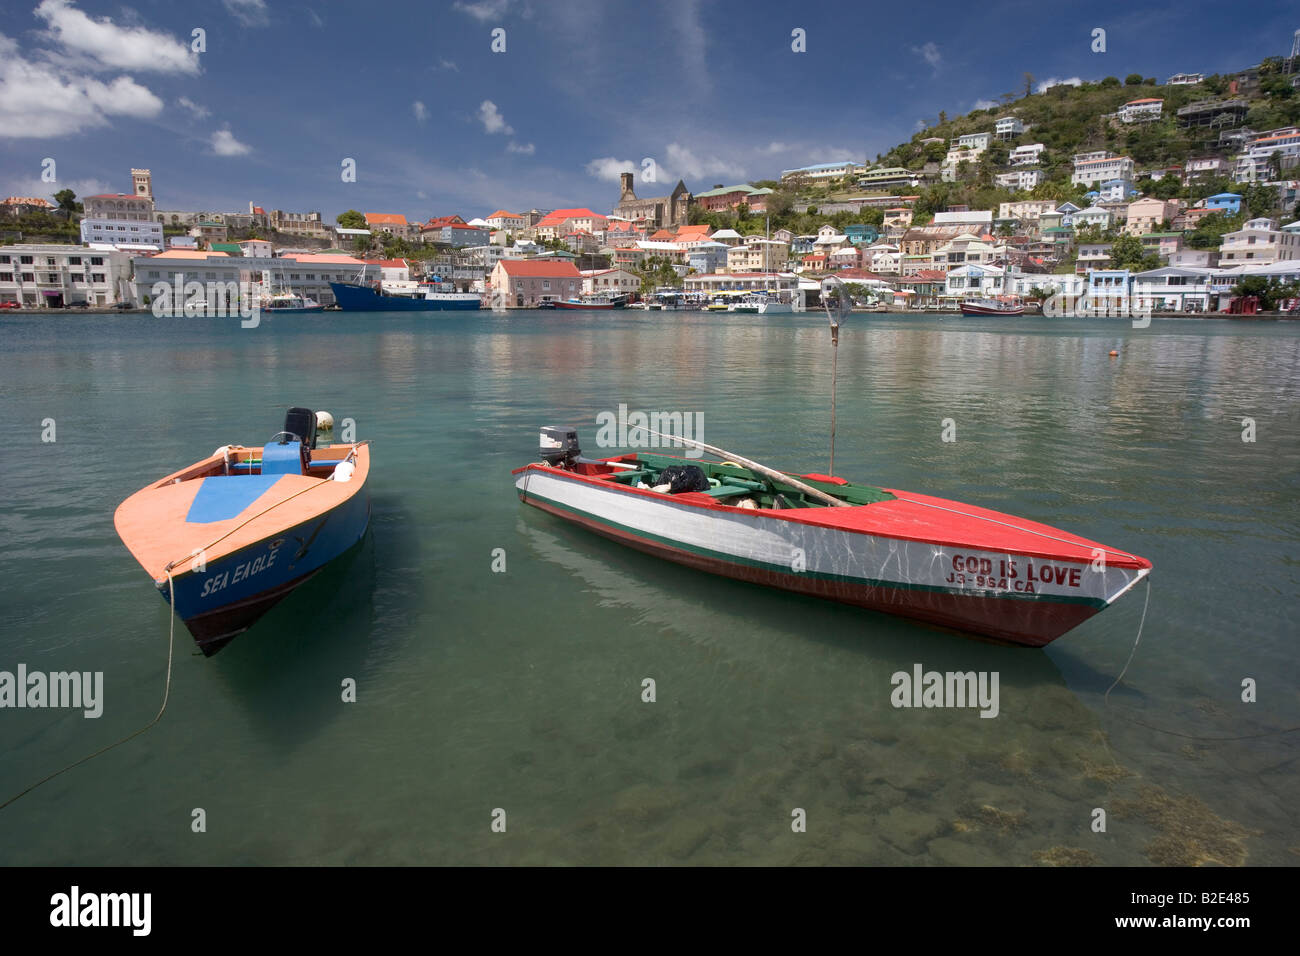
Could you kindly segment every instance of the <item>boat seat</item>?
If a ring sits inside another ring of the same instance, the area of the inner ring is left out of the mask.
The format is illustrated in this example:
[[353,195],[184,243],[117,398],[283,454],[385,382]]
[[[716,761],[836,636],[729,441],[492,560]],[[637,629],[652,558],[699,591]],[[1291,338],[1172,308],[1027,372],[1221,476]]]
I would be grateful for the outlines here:
[[296,441],[284,443],[272,442],[264,446],[262,456],[261,475],[303,475],[305,468],[305,456],[301,443]]
[[748,495],[753,493],[753,489],[736,485],[730,485],[724,484],[718,487],[710,489],[703,493],[715,499],[741,495]]

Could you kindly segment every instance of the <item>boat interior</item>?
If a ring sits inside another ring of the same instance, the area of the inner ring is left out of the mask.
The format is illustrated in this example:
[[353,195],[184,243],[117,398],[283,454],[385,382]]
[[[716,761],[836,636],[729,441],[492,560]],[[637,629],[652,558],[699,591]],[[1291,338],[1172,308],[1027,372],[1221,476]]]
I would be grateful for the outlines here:
[[[675,496],[706,497],[731,506],[774,510],[829,507],[825,503],[788,484],[776,481],[738,464],[642,453],[627,455],[604,462],[580,462],[573,467],[576,472],[616,483],[670,494],[661,478],[665,469],[687,465],[699,467],[710,485],[707,491],[677,492]],[[816,474],[792,476],[813,488],[853,505],[866,505],[894,499],[894,495],[879,488],[849,483],[842,479]]]

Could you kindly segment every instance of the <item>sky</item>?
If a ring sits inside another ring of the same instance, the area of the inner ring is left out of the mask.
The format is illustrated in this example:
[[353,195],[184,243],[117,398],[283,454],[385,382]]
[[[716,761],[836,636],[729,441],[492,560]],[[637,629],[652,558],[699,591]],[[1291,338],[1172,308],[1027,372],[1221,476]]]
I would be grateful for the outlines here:
[[[635,170],[637,196],[666,195],[681,177],[691,191],[778,176],[783,169],[819,162],[871,159],[910,137],[922,122],[991,105],[1004,93],[1023,88],[1025,71],[1041,83],[1141,74],[1165,79],[1176,72],[1228,72],[1289,52],[1300,10],[1271,2],[1180,2],[1135,6],[1129,0],[870,3],[828,1],[815,5],[767,0],[371,0],[132,0],[0,0],[0,196],[129,192],[131,167],[151,168],[158,210],[246,212],[250,201],[270,210],[320,211],[330,223],[345,209],[403,214],[410,220],[580,206],[607,213],[618,200],[618,172]],[[1093,52],[1096,28],[1105,30],[1105,52]],[[345,159],[355,163],[355,181],[344,181]]]

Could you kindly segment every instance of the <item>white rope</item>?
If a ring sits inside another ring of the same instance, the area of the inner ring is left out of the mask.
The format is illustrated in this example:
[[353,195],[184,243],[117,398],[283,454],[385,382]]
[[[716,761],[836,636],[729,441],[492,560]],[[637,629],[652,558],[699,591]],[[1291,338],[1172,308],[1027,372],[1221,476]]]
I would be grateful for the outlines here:
[[1136,653],[1142,632],[1149,602],[1151,579],[1147,576],[1147,585],[1143,609],[1135,641],[1128,659],[1120,673],[1104,695],[1104,703],[1108,703],[1108,699],[1110,694],[1123,678]]

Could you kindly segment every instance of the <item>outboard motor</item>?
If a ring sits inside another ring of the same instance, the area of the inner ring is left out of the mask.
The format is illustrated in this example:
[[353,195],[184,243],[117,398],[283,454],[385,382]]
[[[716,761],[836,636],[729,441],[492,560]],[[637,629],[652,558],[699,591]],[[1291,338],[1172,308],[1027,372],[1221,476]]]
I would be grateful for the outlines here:
[[546,464],[556,467],[571,469],[581,454],[576,428],[569,426],[543,426],[540,431],[539,441],[541,458]]
[[295,436],[302,444],[305,449],[315,449],[316,445],[317,419],[316,413],[310,409],[299,407],[290,407],[286,414],[283,431]]

